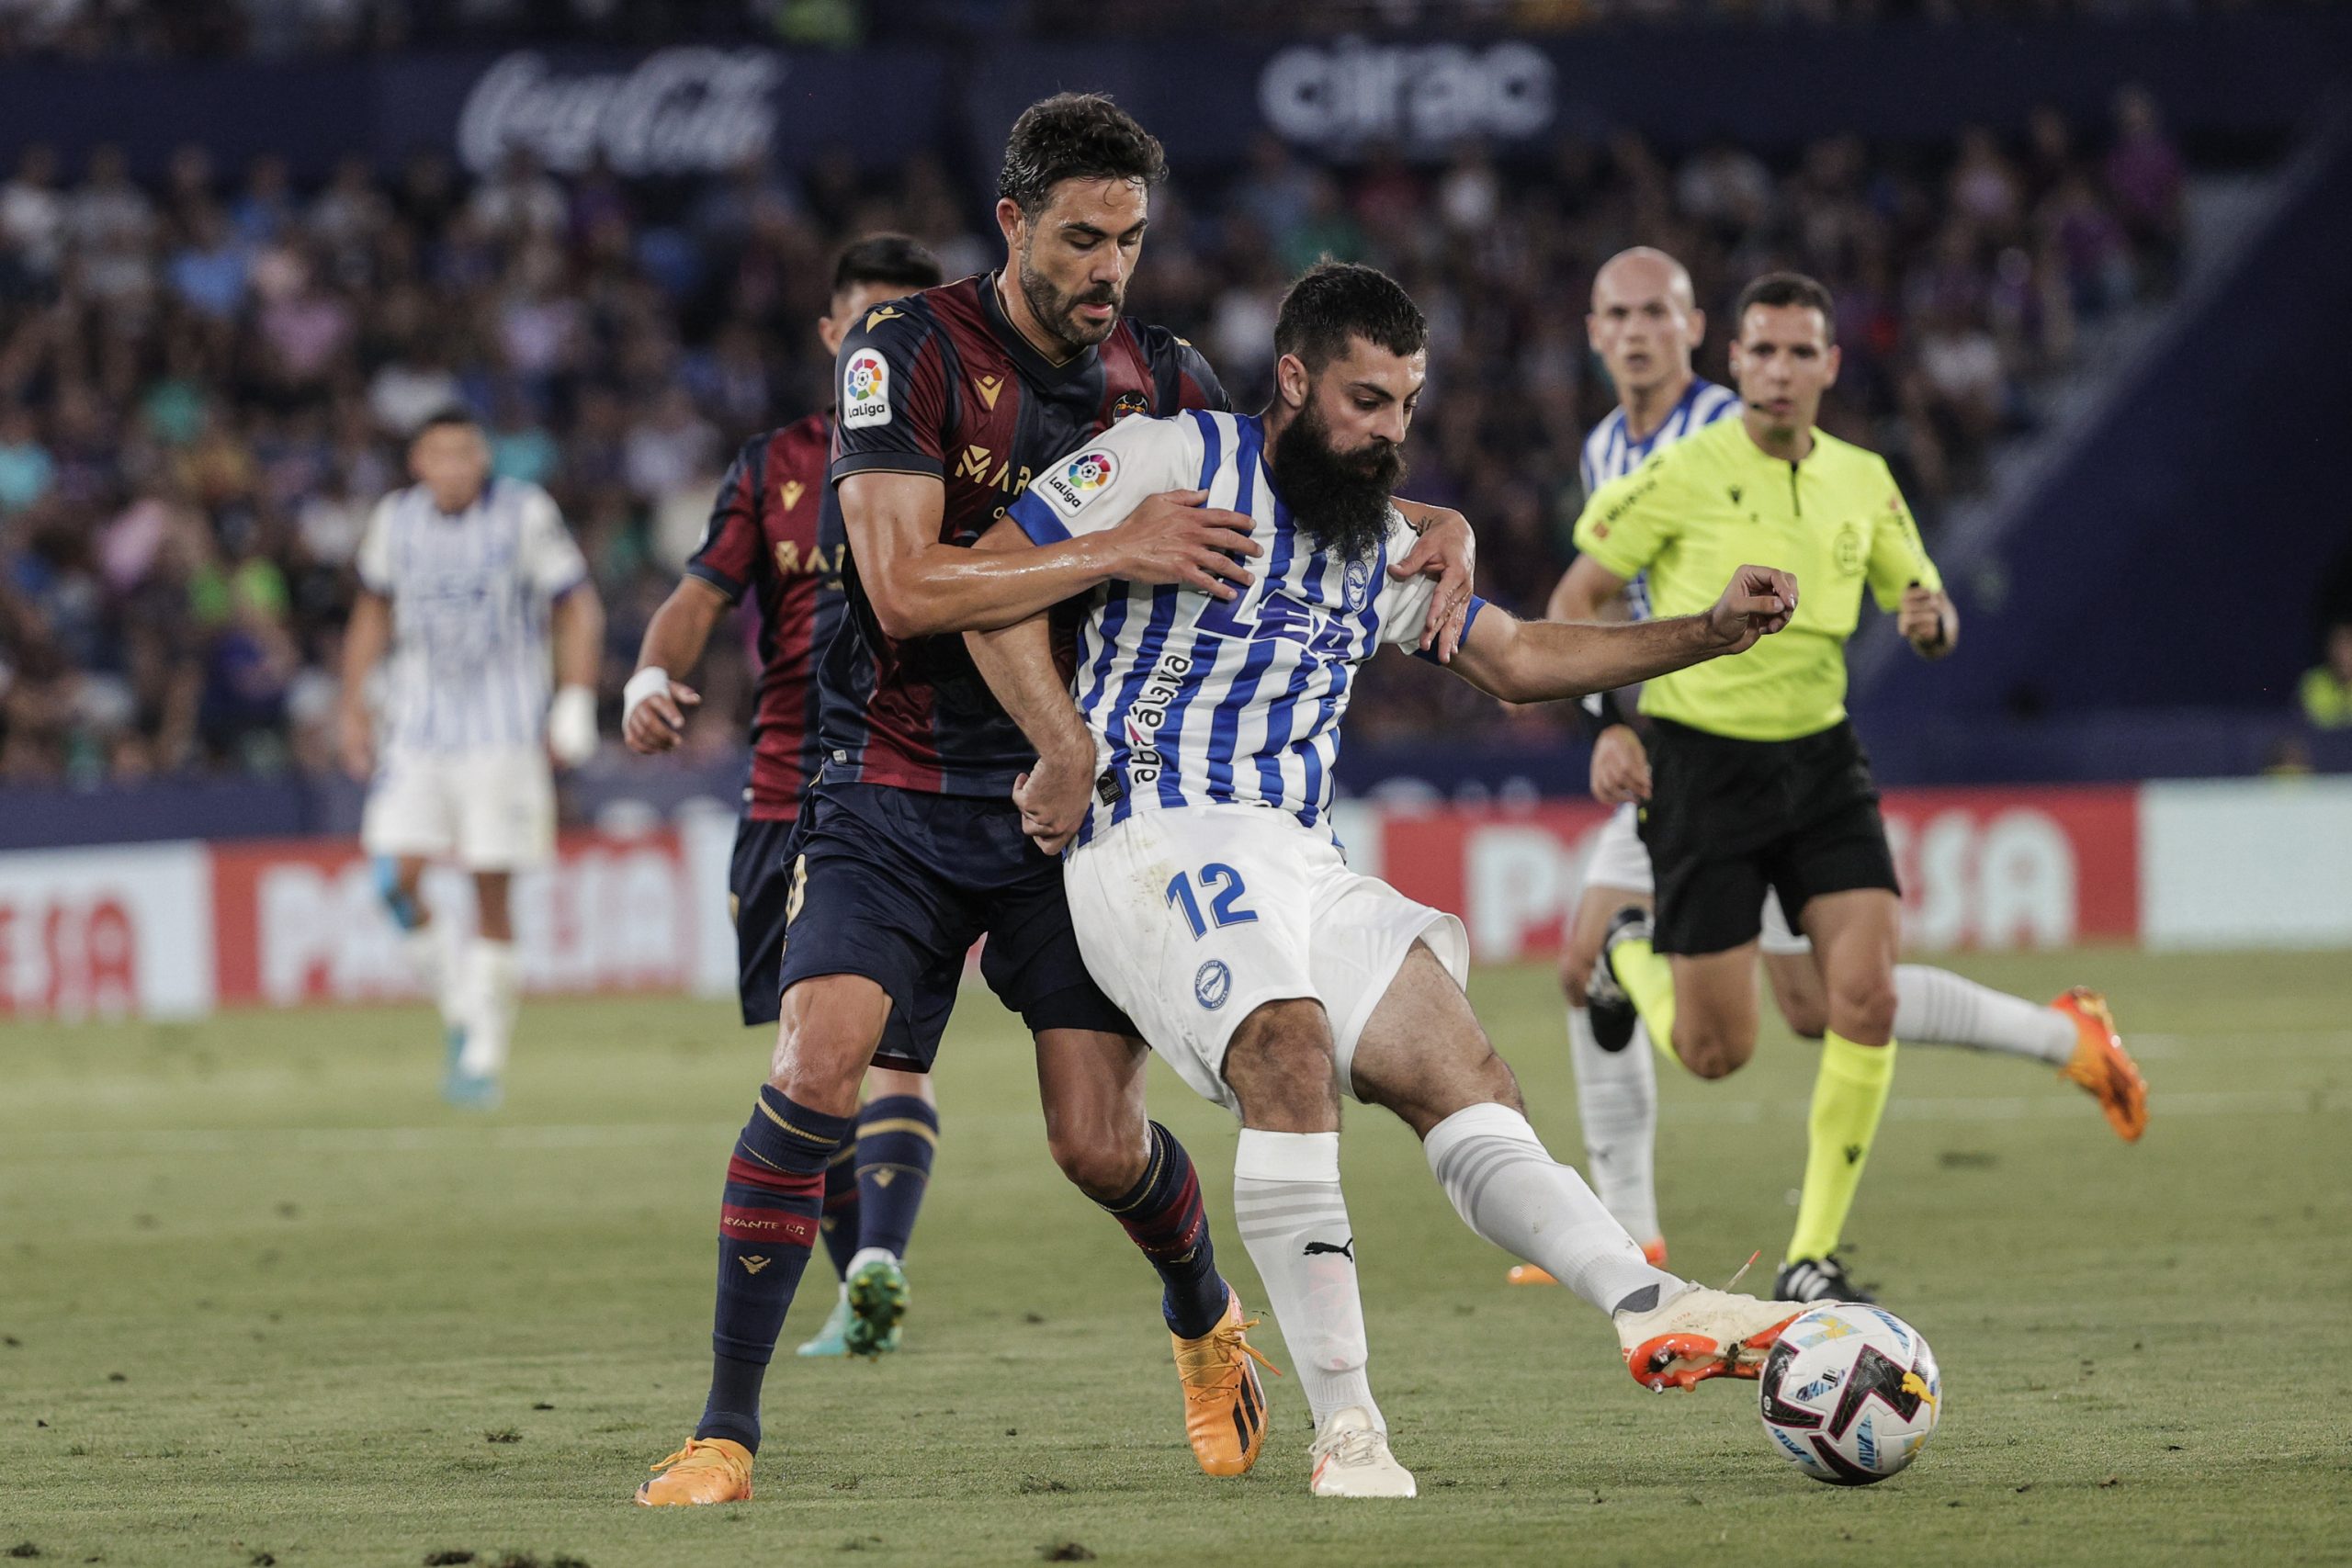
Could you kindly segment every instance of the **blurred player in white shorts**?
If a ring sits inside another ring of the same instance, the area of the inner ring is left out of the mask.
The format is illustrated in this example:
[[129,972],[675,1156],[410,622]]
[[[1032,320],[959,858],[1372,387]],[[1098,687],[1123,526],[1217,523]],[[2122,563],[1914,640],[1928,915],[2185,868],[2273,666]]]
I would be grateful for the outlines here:
[[1711,614],[1631,626],[1523,625],[1472,598],[1456,632],[1426,576],[1400,575],[1417,540],[1390,500],[1426,368],[1427,325],[1400,287],[1373,269],[1325,263],[1293,286],[1277,320],[1277,399],[1261,419],[1196,412],[1164,420],[1132,417],[1036,478],[979,548],[1057,545],[1113,527],[1150,494],[1185,488],[1254,519],[1253,581],[1230,603],[1200,590],[1112,585],[1096,595],[1080,636],[1075,706],[1044,617],[967,638],[983,675],[1041,753],[1016,790],[1027,830],[1048,849],[1072,843],[1064,870],[1073,926],[1093,977],[1188,1083],[1242,1118],[1234,1173],[1238,1225],[1266,1288],[1316,1422],[1309,1487],[1316,1496],[1412,1497],[1415,1481],[1394,1459],[1371,1387],[1352,1228],[1340,1182],[1340,1095],[1387,1107],[1412,1127],[1458,1214],[1483,1237],[1551,1270],[1613,1320],[1628,1370],[1648,1387],[1753,1375],[1795,1307],[1700,1288],[1655,1268],[1574,1171],[1553,1161],[1525,1117],[1513,1076],[1488,1043],[1466,999],[1467,945],[1459,921],[1348,868],[1328,824],[1340,726],[1355,671],[1385,642],[1425,649],[1479,688],[1514,702],[1566,697],[1740,650],[1787,621],[1796,589],[1781,573],[1743,567]]
[[[412,487],[385,497],[376,509],[356,558],[360,585],[345,639],[340,732],[345,770],[370,784],[360,834],[410,958],[439,1003],[450,1049],[444,1091],[454,1103],[488,1108],[497,1103],[520,991],[509,897],[512,874],[548,863],[554,850],[556,808],[549,756],[570,767],[588,759],[597,745],[594,685],[604,616],[582,558],[551,499],[537,486],[491,477],[488,446],[471,417],[453,412],[430,418],[411,440]],[[461,957],[450,952],[419,894],[426,864],[451,861],[473,874],[477,931]],[[369,713],[369,680],[389,648],[379,716]]]

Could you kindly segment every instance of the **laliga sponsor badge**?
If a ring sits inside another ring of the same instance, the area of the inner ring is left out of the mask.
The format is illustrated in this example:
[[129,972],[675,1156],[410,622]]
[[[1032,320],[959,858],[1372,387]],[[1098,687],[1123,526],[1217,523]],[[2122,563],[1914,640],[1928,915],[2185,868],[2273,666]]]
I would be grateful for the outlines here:
[[1116,465],[1113,452],[1102,449],[1084,451],[1045,476],[1042,487],[1048,500],[1065,514],[1074,514],[1113,480]]
[[1232,977],[1229,968],[1222,960],[1211,959],[1202,964],[1196,974],[1194,987],[1196,1000],[1205,1010],[1216,1010],[1229,999],[1232,988]]
[[889,367],[880,352],[868,348],[853,354],[844,367],[841,419],[843,428],[862,428],[888,425],[891,419],[888,388]]

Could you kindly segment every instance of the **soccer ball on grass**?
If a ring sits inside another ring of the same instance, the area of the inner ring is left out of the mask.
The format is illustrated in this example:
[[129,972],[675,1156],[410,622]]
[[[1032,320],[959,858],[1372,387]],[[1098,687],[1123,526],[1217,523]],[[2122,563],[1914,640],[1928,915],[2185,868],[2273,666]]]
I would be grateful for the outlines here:
[[1877,1306],[1833,1303],[1816,1307],[1788,1324],[1769,1356],[1759,1382],[1762,1424],[1776,1450],[1816,1480],[1838,1485],[1866,1485],[1895,1474],[1910,1465],[1935,1429],[1941,1407],[1940,1376],[1933,1352],[1916,1329]]

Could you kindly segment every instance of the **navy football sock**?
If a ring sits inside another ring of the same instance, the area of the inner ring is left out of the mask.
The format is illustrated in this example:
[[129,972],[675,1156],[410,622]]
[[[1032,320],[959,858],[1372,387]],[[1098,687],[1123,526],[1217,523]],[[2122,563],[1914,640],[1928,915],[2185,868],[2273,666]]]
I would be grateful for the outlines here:
[[903,1258],[926,1190],[937,1143],[938,1118],[933,1107],[918,1096],[899,1095],[876,1100],[864,1107],[857,1121],[855,1157],[857,1248],[879,1247]]
[[1213,1246],[1194,1168],[1180,1142],[1165,1128],[1155,1122],[1149,1125],[1150,1147],[1146,1171],[1136,1186],[1116,1199],[1102,1202],[1149,1259],[1164,1281],[1163,1314],[1171,1331],[1183,1338],[1198,1338],[1215,1326],[1227,1311],[1228,1292],[1215,1265]]
[[827,1165],[820,1221],[822,1238],[837,1276],[846,1277],[850,1260],[860,1246],[860,1189],[856,1166],[857,1150],[854,1140],[837,1150]]
[[850,1130],[851,1122],[800,1107],[773,1086],[765,1086],[729,1162],[723,1198],[713,1340],[715,1360],[712,1391],[695,1437],[729,1438],[755,1450],[760,1439],[759,1387],[818,1233],[826,1166]]

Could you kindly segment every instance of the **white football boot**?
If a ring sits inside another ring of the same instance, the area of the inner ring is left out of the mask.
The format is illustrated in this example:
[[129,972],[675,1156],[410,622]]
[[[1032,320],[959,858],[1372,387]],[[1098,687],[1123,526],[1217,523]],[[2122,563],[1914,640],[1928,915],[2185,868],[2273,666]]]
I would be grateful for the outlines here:
[[1807,1303],[1764,1300],[1693,1284],[1668,1297],[1650,1311],[1619,1313],[1614,1318],[1629,1373],[1644,1386],[1659,1393],[1670,1387],[1690,1389],[1699,1382],[1720,1376],[1751,1379],[1758,1377],[1767,1355],[1786,1325],[1807,1310]]
[[1361,1407],[1351,1406],[1337,1411],[1323,1424],[1309,1450],[1314,1465],[1310,1485],[1313,1495],[1329,1497],[1410,1498],[1418,1495],[1413,1475],[1397,1463],[1388,1449],[1385,1433],[1373,1426],[1368,1413]]

